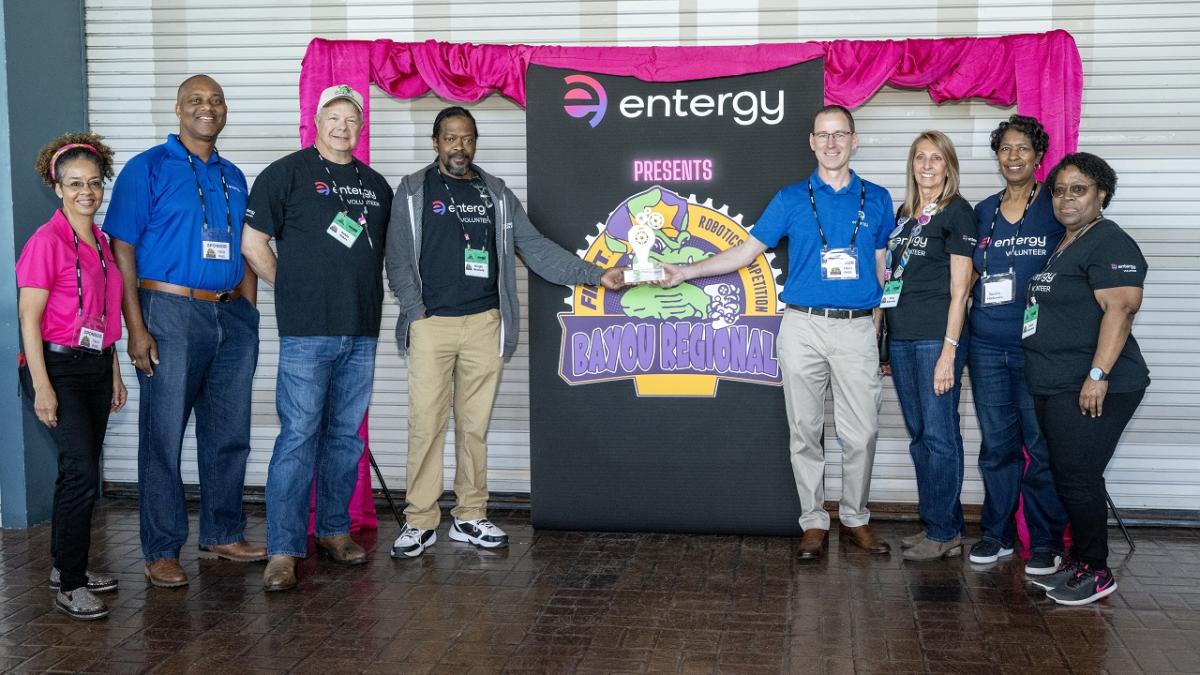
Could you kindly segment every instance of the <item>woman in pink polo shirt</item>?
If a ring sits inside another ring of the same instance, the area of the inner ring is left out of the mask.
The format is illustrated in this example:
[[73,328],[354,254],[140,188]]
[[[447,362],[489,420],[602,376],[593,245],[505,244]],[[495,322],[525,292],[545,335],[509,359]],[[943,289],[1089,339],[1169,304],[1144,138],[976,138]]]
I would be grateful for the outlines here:
[[127,398],[113,344],[121,337],[122,278],[108,244],[93,219],[103,200],[105,180],[113,176],[113,151],[94,133],[62,134],[40,150],[35,169],[62,200],[62,206],[27,242],[15,267],[19,293],[19,314],[24,350],[20,375],[22,390],[57,445],[58,462],[51,535],[52,572],[49,585],[58,591],[54,607],[75,619],[95,619],[107,615],[109,608],[92,593],[117,590],[117,579],[87,571],[92,511],[98,495],[99,463],[109,414],[123,408]]

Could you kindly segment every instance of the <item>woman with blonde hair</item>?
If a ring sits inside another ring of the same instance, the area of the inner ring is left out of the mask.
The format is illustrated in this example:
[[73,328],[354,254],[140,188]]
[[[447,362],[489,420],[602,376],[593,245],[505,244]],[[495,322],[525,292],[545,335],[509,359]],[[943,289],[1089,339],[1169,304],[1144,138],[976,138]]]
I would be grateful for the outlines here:
[[940,131],[927,131],[918,136],[909,150],[906,195],[887,246],[883,300],[890,342],[890,366],[907,430],[918,484],[919,511],[924,530],[903,540],[905,560],[930,560],[961,555],[963,518],[960,498],[964,462],[958,410],[961,374],[966,357],[965,317],[972,273],[972,256],[976,243],[976,223],[972,207],[959,193],[959,164],[952,141]]

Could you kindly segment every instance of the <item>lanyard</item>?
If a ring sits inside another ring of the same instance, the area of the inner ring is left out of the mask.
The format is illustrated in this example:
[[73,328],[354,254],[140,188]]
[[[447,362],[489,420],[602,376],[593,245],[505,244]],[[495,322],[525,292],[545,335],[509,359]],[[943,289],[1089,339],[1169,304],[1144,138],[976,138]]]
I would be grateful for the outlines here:
[[[192,153],[188,150],[187,155],[188,161],[193,173],[201,207],[202,207],[203,229],[205,231],[209,230],[209,221],[207,215],[207,207],[203,188],[193,158]],[[226,210],[227,231],[232,237],[232,225],[230,199],[228,185],[222,169],[218,160],[218,168],[220,176],[225,200]],[[219,157],[214,149],[214,156]]]
[[[929,223],[937,211],[937,202],[933,202],[922,209],[921,215],[915,221],[907,216],[900,217],[897,222],[901,228],[908,222],[913,222],[909,226],[908,235],[889,240],[885,261],[885,280],[900,279],[903,275],[911,256],[910,248],[914,237],[920,234],[920,228]],[[898,255],[898,264],[893,268],[893,261],[896,256],[895,249],[899,240],[906,242]]]
[[[1084,234],[1091,229],[1091,227],[1102,220],[1103,216],[1101,215],[1080,230],[1056,250],[1052,255],[1048,257],[1039,275],[1049,271],[1052,266],[1065,252],[1072,244]],[[1030,280],[1027,289],[1027,304],[1036,304],[1036,297],[1031,290],[1037,275]]]
[[[78,310],[78,316],[82,316],[84,311],[83,300],[82,272],[78,248],[79,240],[77,233],[73,233],[75,252],[75,266],[77,286]],[[102,307],[101,318],[106,320],[107,306],[107,265],[99,240],[97,235],[96,246],[104,280],[104,294],[102,300]]]
[[[1031,188],[1023,213],[1016,225],[1016,230],[1014,234],[1013,245],[1007,253],[1009,264],[1008,274],[1015,274],[1015,259],[1016,243],[1029,209],[1034,200],[1037,189],[1036,181]],[[991,220],[988,236],[988,245],[984,247],[982,262],[982,271],[984,277],[988,276],[987,258],[991,245],[991,239],[994,233],[997,218],[1007,191],[1007,186],[1001,194]]]
[[[482,185],[482,181],[477,176],[470,181],[470,185],[478,191],[485,208],[484,216],[489,220],[485,226],[481,250],[486,250],[489,242],[489,233],[492,228],[492,217],[487,216],[486,209],[492,206],[490,196],[488,196],[486,186]],[[439,168],[438,174],[446,191],[454,210],[455,215],[459,222],[466,247],[470,249],[470,237],[462,218],[459,208],[449,184]]]
[[[860,202],[857,214],[854,223],[854,228],[850,239],[849,248],[854,252],[856,239],[861,225],[865,218],[864,210],[866,193],[865,182],[860,179]],[[827,238],[820,221],[817,208],[813,187],[812,188],[811,178],[808,182],[808,193],[813,214],[822,243],[822,252],[828,251],[829,247]]]
[[[354,168],[360,191],[359,194],[362,199],[362,213],[356,221],[364,228],[369,246],[373,249],[373,241],[371,237],[367,221],[368,213],[368,208],[366,203],[365,188],[356,162],[352,158],[350,163]],[[316,151],[329,178],[332,184],[334,193],[337,195],[343,206],[343,212],[349,217],[349,206],[342,195],[339,187],[328,166],[328,162],[314,146],[314,151]]]

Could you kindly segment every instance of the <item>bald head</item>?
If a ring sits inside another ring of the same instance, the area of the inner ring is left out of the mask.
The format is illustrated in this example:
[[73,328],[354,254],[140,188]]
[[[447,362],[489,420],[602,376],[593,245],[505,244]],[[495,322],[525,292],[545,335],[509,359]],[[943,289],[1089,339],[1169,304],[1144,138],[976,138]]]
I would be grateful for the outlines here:
[[200,74],[188,78],[179,85],[175,110],[180,122],[180,140],[192,151],[207,159],[207,149],[214,145],[219,134],[225,126],[227,110],[223,90],[215,80],[207,75]]

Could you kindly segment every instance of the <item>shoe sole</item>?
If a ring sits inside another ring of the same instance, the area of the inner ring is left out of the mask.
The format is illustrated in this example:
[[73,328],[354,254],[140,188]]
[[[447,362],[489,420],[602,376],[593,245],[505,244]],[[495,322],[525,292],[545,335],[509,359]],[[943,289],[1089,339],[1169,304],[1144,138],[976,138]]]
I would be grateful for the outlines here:
[[507,540],[503,542],[489,542],[485,541],[480,538],[474,537],[458,530],[452,526],[449,531],[449,535],[450,539],[461,542],[468,543],[484,548],[498,548],[507,546]]
[[146,579],[152,584],[150,585],[160,588],[177,588],[185,586],[189,583],[189,580],[185,580],[177,582],[165,582],[154,579],[148,570],[144,570]]
[[1013,549],[1002,549],[997,554],[990,556],[978,556],[971,554],[968,558],[971,563],[980,564],[987,564],[996,562],[1001,558],[1010,557],[1013,553]]
[[267,554],[260,557],[238,557],[219,553],[203,549],[199,549],[197,558],[209,560],[214,560],[218,559],[238,563],[248,563],[266,561],[269,557]]
[[[110,585],[99,586],[87,585],[84,587],[93,594],[98,593],[106,593],[118,591],[118,583],[115,582]],[[50,590],[56,593],[61,590],[61,584],[51,582],[49,585]]]
[[86,614],[74,612],[60,605],[56,601],[55,606],[56,610],[76,620],[89,621],[104,618],[111,612],[107,608],[97,613],[91,614]]
[[1117,590],[1118,585],[1115,581],[1112,585],[1102,591],[1080,600],[1062,600],[1053,597],[1048,594],[1047,597],[1060,605],[1073,606],[1080,606],[1090,604],[1110,595]]
[[435,532],[426,543],[418,546],[418,548],[411,552],[406,552],[399,550],[393,546],[390,553],[391,557],[395,559],[409,559],[419,557],[423,552],[434,544],[438,540]]
[[290,590],[295,589],[299,582],[288,585],[282,585],[268,586],[264,585],[264,592],[277,592]]

